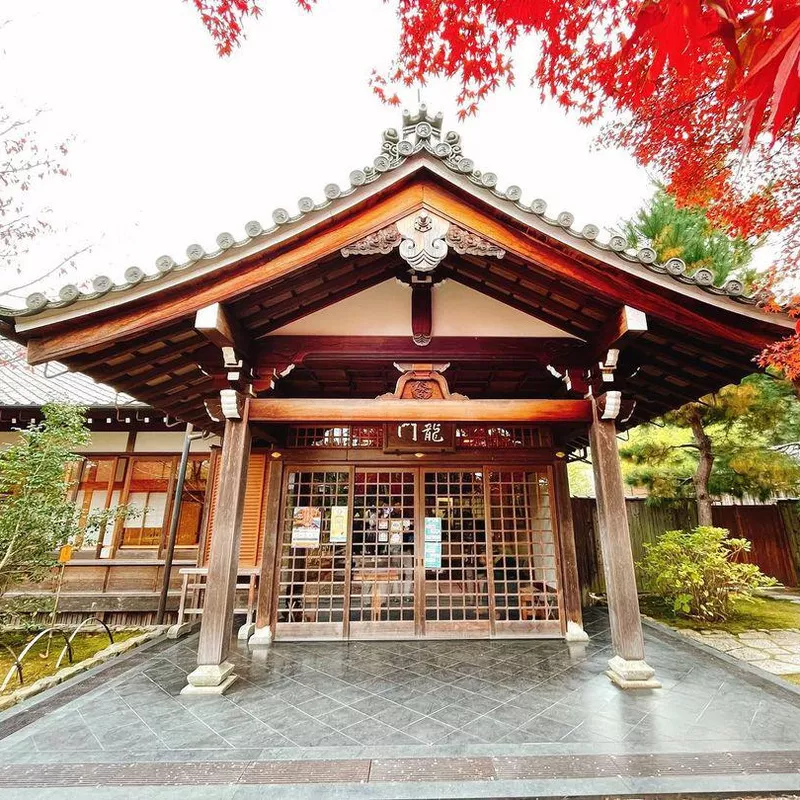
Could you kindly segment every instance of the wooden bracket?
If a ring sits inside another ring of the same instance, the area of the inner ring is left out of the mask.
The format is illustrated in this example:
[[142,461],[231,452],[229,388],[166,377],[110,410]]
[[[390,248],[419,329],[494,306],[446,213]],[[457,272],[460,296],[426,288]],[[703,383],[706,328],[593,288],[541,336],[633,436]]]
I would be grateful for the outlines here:
[[586,371],[578,368],[568,368],[563,375],[562,378],[568,392],[578,394],[584,398],[589,390],[587,379]]
[[398,380],[394,392],[387,393],[379,396],[377,400],[443,400],[466,401],[468,397],[457,393],[451,393],[446,378],[441,374],[449,367],[449,363],[410,363],[395,363],[395,367],[403,373]]
[[608,391],[595,398],[599,418],[603,420],[616,420],[618,424],[623,424],[629,420],[633,414],[637,402],[631,398],[624,397],[620,391]]
[[592,337],[594,360],[604,360],[604,355],[611,350],[621,350],[648,330],[647,318],[644,312],[624,304],[596,335]]
[[258,367],[257,374],[253,377],[252,387],[256,395],[273,391],[278,380],[290,374],[296,366],[295,362],[284,361],[276,364],[263,364]]
[[597,395],[615,383],[621,351],[637,338],[648,330],[646,315],[637,309],[624,304],[592,340],[592,365],[588,381]]
[[241,368],[242,362],[252,363],[252,347],[249,338],[238,322],[221,303],[214,303],[197,310],[195,317],[195,329],[207,339],[222,350],[224,367],[232,369]]
[[242,393],[234,389],[223,389],[220,393],[220,405],[222,414],[226,420],[239,419],[243,418],[246,396]]
[[216,398],[213,398],[204,400],[204,405],[209,418],[214,422],[220,422],[223,418],[221,400]]

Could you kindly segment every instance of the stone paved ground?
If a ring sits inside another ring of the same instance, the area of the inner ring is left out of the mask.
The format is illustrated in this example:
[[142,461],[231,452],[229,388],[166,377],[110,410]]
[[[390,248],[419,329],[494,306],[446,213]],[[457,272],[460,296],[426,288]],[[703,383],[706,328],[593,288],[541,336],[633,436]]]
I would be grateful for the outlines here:
[[[800,697],[674,638],[648,631],[648,659],[664,684],[662,689],[622,693],[602,674],[611,652],[606,618],[598,611],[589,615],[590,644],[577,650],[555,640],[321,643],[279,643],[264,651],[234,653],[240,680],[221,698],[182,697],[179,693],[194,662],[196,641],[187,640],[165,648],[0,740],[0,787],[17,787],[11,796],[45,797],[48,786],[61,797],[75,785],[105,787],[103,796],[118,796],[114,784],[147,785],[148,798],[156,786],[259,785],[263,797],[412,797],[503,796],[529,793],[598,794],[656,791],[787,791],[800,789]],[[12,728],[15,710],[0,716],[0,736]],[[338,793],[319,793],[320,786],[335,783]],[[279,793],[286,784],[297,784],[291,792]]]
[[756,630],[733,634],[722,631],[703,631],[681,630],[683,635],[694,639],[774,675],[785,675],[800,674],[800,630]]

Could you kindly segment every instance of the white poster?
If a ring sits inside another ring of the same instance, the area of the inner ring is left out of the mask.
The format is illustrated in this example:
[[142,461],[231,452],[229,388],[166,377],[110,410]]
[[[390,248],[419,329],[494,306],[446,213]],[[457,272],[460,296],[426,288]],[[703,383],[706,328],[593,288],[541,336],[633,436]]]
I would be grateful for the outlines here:
[[334,544],[347,542],[348,517],[348,506],[333,506],[331,510],[330,539],[330,543]]

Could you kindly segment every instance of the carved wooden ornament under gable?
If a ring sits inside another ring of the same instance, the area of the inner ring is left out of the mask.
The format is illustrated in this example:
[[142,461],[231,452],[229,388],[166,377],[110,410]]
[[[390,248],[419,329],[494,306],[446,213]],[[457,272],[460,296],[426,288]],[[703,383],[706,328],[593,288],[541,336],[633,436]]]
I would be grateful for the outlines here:
[[416,273],[432,272],[446,256],[450,246],[456,253],[503,258],[505,254],[504,250],[478,234],[456,225],[428,211],[423,209],[380,229],[341,249],[342,256],[386,254],[398,246],[400,255]]
[[412,363],[394,363],[402,373],[393,392],[378,396],[377,400],[443,400],[464,401],[469,400],[465,395],[451,392],[446,378],[441,374],[449,367],[449,363]]

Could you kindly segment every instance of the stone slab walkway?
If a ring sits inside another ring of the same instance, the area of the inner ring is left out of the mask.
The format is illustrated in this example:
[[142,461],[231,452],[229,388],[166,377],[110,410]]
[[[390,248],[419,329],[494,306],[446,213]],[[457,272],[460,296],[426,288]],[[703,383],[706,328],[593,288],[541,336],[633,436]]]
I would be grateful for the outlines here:
[[9,796],[70,797],[104,786],[102,796],[125,796],[126,787],[147,786],[147,797],[185,796],[186,787],[216,786],[218,797],[474,797],[591,795],[698,791],[786,791],[800,789],[800,697],[678,639],[647,631],[648,658],[663,682],[663,689],[622,693],[603,674],[610,651],[607,619],[595,610],[587,618],[591,641],[576,650],[557,640],[282,643],[252,653],[241,647],[233,653],[240,679],[223,698],[184,697],[178,694],[194,664],[196,641],[191,639],[132,656],[129,669],[117,662],[106,680],[87,680],[85,693],[73,689],[61,705],[43,696],[41,703],[0,715],[0,790]]
[[774,675],[787,675],[800,674],[800,630],[791,629],[787,630],[756,630],[733,634],[722,631],[704,631],[680,630],[680,634],[698,641]]

